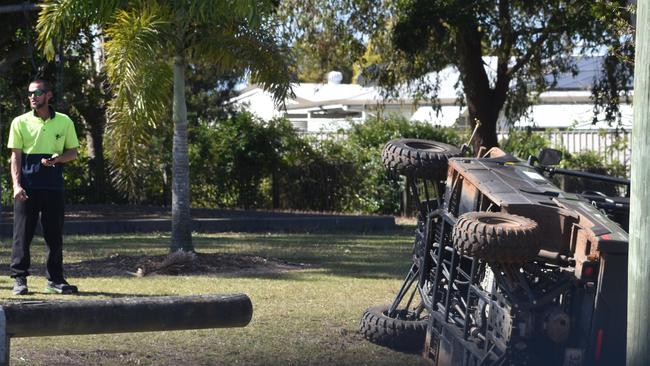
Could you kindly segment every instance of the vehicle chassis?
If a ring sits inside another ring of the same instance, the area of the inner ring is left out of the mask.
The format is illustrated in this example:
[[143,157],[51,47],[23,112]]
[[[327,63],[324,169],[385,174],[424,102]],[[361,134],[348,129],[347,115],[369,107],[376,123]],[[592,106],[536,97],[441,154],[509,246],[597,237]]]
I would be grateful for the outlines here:
[[[623,230],[605,217],[603,213],[580,197],[560,191],[533,167],[498,150],[481,158],[451,158],[446,182],[407,176],[408,185],[415,202],[418,216],[413,252],[413,263],[388,312],[389,316],[400,308],[413,308],[417,317],[428,312],[428,324],[423,355],[437,365],[595,365],[620,364],[624,362],[625,338],[626,282],[627,260],[627,236]],[[494,262],[463,254],[452,245],[452,229],[461,215],[477,211],[500,211],[533,218],[542,226],[544,237],[542,248],[536,258],[521,264]]]

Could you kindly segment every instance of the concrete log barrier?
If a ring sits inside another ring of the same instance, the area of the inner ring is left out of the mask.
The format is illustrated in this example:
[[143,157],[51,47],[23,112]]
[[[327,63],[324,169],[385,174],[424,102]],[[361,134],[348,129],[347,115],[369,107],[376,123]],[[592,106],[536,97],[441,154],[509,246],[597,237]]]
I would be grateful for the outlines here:
[[176,297],[145,297],[84,301],[61,301],[6,303],[2,305],[5,321],[5,337],[9,338],[112,333],[159,331],[214,328],[244,327],[251,321],[253,308],[251,301],[246,294],[233,294],[231,295],[211,295]]

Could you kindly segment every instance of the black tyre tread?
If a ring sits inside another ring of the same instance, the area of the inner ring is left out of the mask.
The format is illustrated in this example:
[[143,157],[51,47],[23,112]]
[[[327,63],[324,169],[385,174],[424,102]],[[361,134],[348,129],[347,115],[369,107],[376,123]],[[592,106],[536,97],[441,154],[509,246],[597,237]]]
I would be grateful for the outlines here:
[[[461,150],[454,146],[435,141],[418,139],[397,139],[387,142],[382,151],[382,161],[385,167],[400,174],[423,178],[442,179],[446,177],[447,171],[447,162],[448,158],[461,155]],[[418,148],[412,145],[431,146],[435,150],[423,149]]]
[[[454,248],[463,254],[480,258],[489,262],[506,263],[523,263],[535,257],[540,250],[539,227],[535,221],[525,217],[499,212],[470,212],[459,217],[454,227],[452,236]],[[517,226],[492,224],[481,222],[479,219],[485,217],[497,217],[511,222]]]
[[391,318],[385,315],[390,306],[386,304],[370,307],[365,311],[360,321],[360,333],[371,342],[383,346],[396,350],[404,352],[420,353],[423,348],[426,334],[427,324],[427,320],[410,320]]

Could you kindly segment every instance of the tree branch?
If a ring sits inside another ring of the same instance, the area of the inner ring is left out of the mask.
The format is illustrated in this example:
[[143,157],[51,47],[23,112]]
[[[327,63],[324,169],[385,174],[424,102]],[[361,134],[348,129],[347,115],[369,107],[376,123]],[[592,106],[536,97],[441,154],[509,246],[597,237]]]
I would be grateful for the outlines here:
[[506,72],[506,77],[507,75],[509,79],[525,65],[527,64],[535,53],[548,38],[551,33],[545,33],[540,36],[536,41],[531,44],[527,53],[522,57],[515,62],[515,65]]
[[496,82],[495,83],[495,95],[500,101],[505,99],[509,85],[510,77],[508,73],[508,63],[512,49],[513,44],[516,38],[513,32],[510,9],[511,4],[509,0],[501,0],[499,3],[499,17],[498,26],[502,36],[502,41],[499,47],[498,58]]
[[[528,52],[523,57],[516,61],[515,65],[506,73],[510,78],[524,66],[528,63],[534,54],[544,42],[548,39],[550,35],[557,34],[567,31],[567,29],[564,22],[559,22],[563,25],[559,27],[547,27],[531,28],[531,32],[527,32],[526,36],[530,38],[531,36],[539,34],[539,38],[528,47]],[[551,16],[545,24],[554,24],[557,17]],[[584,5],[583,7],[575,10],[577,12],[583,11],[588,11],[588,5]]]

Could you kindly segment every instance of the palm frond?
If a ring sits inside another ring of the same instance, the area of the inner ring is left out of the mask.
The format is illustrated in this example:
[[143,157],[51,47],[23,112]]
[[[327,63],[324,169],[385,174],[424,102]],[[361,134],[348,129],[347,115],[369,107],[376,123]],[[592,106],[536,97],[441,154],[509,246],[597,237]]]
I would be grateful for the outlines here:
[[271,30],[266,27],[253,28],[244,23],[240,22],[233,24],[223,24],[218,27],[213,27],[211,32],[206,35],[209,40],[196,44],[193,50],[197,56],[211,63],[219,65],[222,70],[250,74],[252,82],[257,83],[272,94],[276,103],[280,104],[288,97],[292,97],[290,63],[291,56],[290,50],[279,41]]
[[[109,40],[105,45],[107,58],[106,63],[106,72],[112,87],[115,105],[141,112],[137,121],[154,124],[161,110],[159,101],[168,99],[170,89],[157,85],[156,80],[167,68],[160,64],[165,60],[167,46],[166,41],[170,23],[168,19],[164,18],[156,9],[143,8],[118,11],[112,24],[105,30]],[[167,79],[171,80],[171,73]],[[165,83],[165,77],[161,82]]]
[[114,14],[115,10],[127,5],[129,1],[123,0],[47,0],[41,4],[42,9],[39,14],[36,27],[38,34],[38,44],[48,59],[52,59],[55,54],[55,49],[54,42],[63,40],[72,36],[76,36],[80,29],[96,24],[101,24],[107,21]]
[[166,41],[170,23],[165,13],[157,9],[144,7],[125,10],[119,10],[110,26],[105,30],[109,40],[106,44],[106,69],[113,96],[108,108],[109,118],[107,129],[107,151],[114,173],[112,179],[118,189],[128,195],[131,200],[137,198],[139,183],[149,169],[144,169],[151,161],[148,145],[151,136],[157,128],[163,128],[162,122],[168,122],[171,99],[172,74],[166,51],[168,47]]

